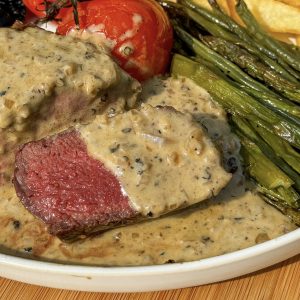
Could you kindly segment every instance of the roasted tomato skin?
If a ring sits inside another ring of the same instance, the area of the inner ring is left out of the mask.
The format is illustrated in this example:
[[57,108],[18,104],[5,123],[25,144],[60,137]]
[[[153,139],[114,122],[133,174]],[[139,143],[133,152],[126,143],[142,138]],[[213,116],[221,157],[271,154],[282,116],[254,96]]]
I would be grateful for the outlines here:
[[[109,42],[112,54],[122,68],[135,78],[141,81],[145,80],[155,75],[165,73],[168,67],[173,40],[173,34],[172,27],[168,18],[162,7],[154,0],[92,0],[78,3],[78,8],[80,28],[84,30],[94,32],[105,37]],[[61,11],[60,16],[62,21],[58,23],[57,33],[64,35],[71,31],[75,26],[72,10],[70,7]],[[39,0],[32,0],[38,2]]]

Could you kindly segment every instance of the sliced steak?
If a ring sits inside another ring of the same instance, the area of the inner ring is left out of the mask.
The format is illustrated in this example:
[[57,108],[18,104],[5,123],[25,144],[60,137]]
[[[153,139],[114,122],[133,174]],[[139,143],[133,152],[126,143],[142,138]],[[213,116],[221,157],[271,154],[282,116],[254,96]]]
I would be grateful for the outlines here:
[[[42,138],[46,136],[68,128],[78,122],[85,122],[93,118],[95,114],[100,113],[111,103],[119,101],[130,106],[134,103],[139,84],[120,69],[107,53],[101,48],[87,41],[83,41],[72,37],[64,37],[36,28],[27,28],[23,30],[17,30],[9,28],[0,28],[0,42],[1,46],[0,61],[1,68],[0,73],[1,78],[0,85],[0,160],[5,160],[8,166],[15,148],[18,144]],[[3,167],[0,171],[0,180],[5,171]]]
[[132,208],[128,197],[122,193],[119,181],[100,161],[93,158],[87,153],[87,148],[78,132],[74,130],[65,132],[56,136],[36,142],[32,142],[25,145],[17,152],[14,182],[17,194],[27,209],[33,214],[48,224],[49,232],[63,239],[72,239],[81,235],[86,235],[128,222],[139,214]]
[[26,144],[18,150],[16,157],[14,183],[18,195],[25,207],[48,225],[50,232],[64,239],[71,239],[82,234],[86,235],[150,217],[158,217],[169,212],[193,205],[218,194],[231,178],[231,174],[227,173],[222,167],[219,153],[200,127],[192,121],[191,116],[182,114],[169,107],[155,108],[149,105],[142,105],[141,109],[129,111],[110,118],[104,115],[96,117],[94,121],[87,125],[79,125],[74,129],[46,139]]

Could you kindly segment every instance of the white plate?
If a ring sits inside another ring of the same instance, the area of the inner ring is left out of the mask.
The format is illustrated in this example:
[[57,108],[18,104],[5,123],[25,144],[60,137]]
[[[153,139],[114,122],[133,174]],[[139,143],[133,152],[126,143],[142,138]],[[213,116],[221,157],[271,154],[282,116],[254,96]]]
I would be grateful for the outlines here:
[[66,289],[86,291],[109,292],[132,292],[153,291],[189,287],[204,284],[225,280],[249,273],[266,267],[279,262],[300,253],[300,228],[294,231],[264,243],[242,250],[219,256],[205,259],[199,261],[183,263],[178,263],[158,266],[134,267],[109,267],[111,268],[66,265],[36,261],[0,254],[0,276],[28,283],[51,287]]
[[[85,291],[104,292],[135,292],[154,291],[189,287],[221,281],[250,273],[277,263],[300,253],[300,228],[294,231],[264,243],[238,251],[198,261],[155,266],[125,267],[101,267],[66,265],[26,259],[3,254],[0,253],[0,276],[32,284],[56,288]],[[43,28],[50,31],[55,31],[55,26],[49,24]]]

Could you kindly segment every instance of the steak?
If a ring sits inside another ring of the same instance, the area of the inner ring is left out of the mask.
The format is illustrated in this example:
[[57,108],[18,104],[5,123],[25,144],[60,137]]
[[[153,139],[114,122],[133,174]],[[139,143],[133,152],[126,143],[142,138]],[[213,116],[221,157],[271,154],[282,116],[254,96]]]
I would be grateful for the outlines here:
[[70,240],[148,218],[155,218],[172,211],[193,205],[218,194],[231,178],[231,174],[227,173],[222,167],[219,153],[200,127],[192,121],[191,116],[182,114],[170,107],[153,107],[149,105],[144,105],[138,110],[133,110],[110,117],[99,114],[90,124],[77,126],[54,136],[23,145],[16,154],[14,183],[17,194],[24,205],[31,213],[45,222],[51,233],[65,240]]
[[[97,113],[101,114],[111,103],[120,102],[129,106],[133,104],[140,84],[121,70],[104,49],[89,42],[80,40],[69,36],[64,37],[36,28],[27,28],[23,30],[19,30],[8,28],[0,28],[0,40],[1,48],[0,63],[1,67],[0,72],[1,77],[0,86],[0,161],[5,161],[5,165],[9,166],[13,160],[14,150],[18,144],[42,138],[68,128],[79,122],[86,122],[92,119]],[[0,176],[10,178],[9,167],[4,168],[0,166]]]
[[47,224],[50,233],[64,240],[70,240],[125,223],[137,217],[138,213],[131,206],[128,197],[122,193],[119,181],[100,161],[93,158],[87,153],[87,147],[77,131],[71,130],[43,140],[29,143],[20,148],[16,155],[16,164],[14,180],[15,189],[23,204],[29,211]]

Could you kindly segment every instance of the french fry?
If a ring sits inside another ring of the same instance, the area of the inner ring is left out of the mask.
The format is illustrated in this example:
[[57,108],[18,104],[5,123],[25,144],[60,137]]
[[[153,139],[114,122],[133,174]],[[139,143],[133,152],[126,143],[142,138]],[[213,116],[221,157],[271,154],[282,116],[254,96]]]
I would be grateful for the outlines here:
[[194,2],[198,4],[198,5],[203,7],[207,9],[211,9],[211,7],[208,1],[206,0],[195,0]]
[[235,20],[238,24],[243,25],[245,24],[243,22],[237,13],[235,9],[235,7],[237,0],[227,0],[228,5],[230,13],[231,18]]
[[298,0],[279,0],[277,1],[282,2],[289,5],[293,6],[298,7],[300,8],[300,1]]
[[[227,1],[228,0],[217,0],[217,2],[224,11],[229,15],[230,15],[230,12],[229,7]],[[208,9],[211,10],[211,7],[207,0],[195,0],[195,2],[199,5]]]
[[273,37],[286,43],[292,44],[296,44],[296,41],[297,37],[298,36],[287,33],[280,33],[270,32],[270,33]]
[[289,33],[300,34],[300,9],[274,0],[245,0],[247,5],[254,15],[263,26],[268,30],[272,32],[285,33]]
[[230,13],[229,6],[227,2],[227,0],[217,0],[218,3],[223,10],[229,15]]
[[[281,33],[300,34],[300,8],[295,7],[275,0],[245,0],[248,7],[259,23],[268,31],[272,32]],[[237,0],[227,0],[230,10],[230,14],[233,19],[240,24],[244,24],[240,18],[236,12],[235,7]],[[300,7],[300,0],[296,0],[299,5]],[[283,0],[286,1],[291,1],[289,0]]]
[[[245,0],[248,7],[259,23],[274,37],[279,40],[289,43],[300,45],[300,0]],[[237,13],[235,7],[237,0],[217,0],[218,3],[224,11],[228,13],[239,25],[245,25]],[[211,8],[207,0],[194,0],[197,4],[210,10]],[[171,0],[175,2],[177,0]]]

